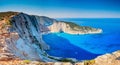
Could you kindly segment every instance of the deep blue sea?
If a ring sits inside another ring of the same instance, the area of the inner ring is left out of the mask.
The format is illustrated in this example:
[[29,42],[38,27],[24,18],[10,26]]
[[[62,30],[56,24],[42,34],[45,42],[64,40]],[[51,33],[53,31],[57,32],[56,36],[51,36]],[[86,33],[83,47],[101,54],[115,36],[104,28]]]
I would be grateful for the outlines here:
[[77,35],[73,35],[65,33],[54,33],[43,35],[43,38],[45,42],[49,45],[50,45],[50,50],[45,51],[50,55],[59,57],[68,58],[75,58],[79,60],[86,60],[93,59],[100,55],[107,53],[109,53],[113,52],[117,50],[120,50],[120,19],[118,18],[63,18],[59,19],[56,20],[59,20],[71,22],[74,22],[75,23],[82,26],[89,26],[97,28],[101,28],[103,31],[103,33],[97,34],[93,34]]

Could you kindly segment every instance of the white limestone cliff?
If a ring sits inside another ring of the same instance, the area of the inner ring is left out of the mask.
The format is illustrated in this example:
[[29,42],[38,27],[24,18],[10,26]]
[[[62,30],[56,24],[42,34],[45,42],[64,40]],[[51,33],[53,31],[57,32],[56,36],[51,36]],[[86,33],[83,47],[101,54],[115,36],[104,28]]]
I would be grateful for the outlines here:
[[52,25],[48,26],[48,27],[51,33],[52,32],[63,32],[71,34],[91,34],[102,33],[102,29],[98,29],[90,27],[80,26],[74,23],[68,22],[57,22],[55,21]]

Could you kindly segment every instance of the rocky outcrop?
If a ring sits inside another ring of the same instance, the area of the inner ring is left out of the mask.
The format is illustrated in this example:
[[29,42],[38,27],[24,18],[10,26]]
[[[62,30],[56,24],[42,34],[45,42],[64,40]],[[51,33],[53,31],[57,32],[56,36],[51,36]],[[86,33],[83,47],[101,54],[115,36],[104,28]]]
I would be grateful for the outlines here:
[[74,64],[81,65],[120,65],[120,51],[116,51],[116,52],[104,54],[104,55],[99,56],[96,58],[92,60],[82,61],[84,62],[78,62]]
[[120,51],[117,51],[110,54],[106,54],[101,56],[98,56],[95,60],[95,64],[93,65],[102,65],[100,64],[105,65],[120,65]]

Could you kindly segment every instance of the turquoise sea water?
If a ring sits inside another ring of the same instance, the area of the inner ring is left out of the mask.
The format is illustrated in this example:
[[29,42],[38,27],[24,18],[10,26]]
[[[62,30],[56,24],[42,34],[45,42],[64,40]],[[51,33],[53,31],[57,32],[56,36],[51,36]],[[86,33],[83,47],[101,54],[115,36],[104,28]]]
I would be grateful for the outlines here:
[[120,19],[116,18],[106,19],[108,18],[102,19],[103,18],[99,19],[88,19],[72,18],[61,18],[63,19],[59,19],[57,20],[62,20],[76,23],[77,24],[83,26],[89,26],[97,28],[99,28],[103,29],[103,33],[97,34],[93,34],[77,35],[73,35],[65,33],[54,33],[43,35],[43,38],[45,42],[49,45],[50,45],[51,49],[47,51],[48,54],[54,56],[66,58],[75,58],[79,60],[85,60],[92,59],[102,54],[109,53],[113,52],[117,50],[120,50]]

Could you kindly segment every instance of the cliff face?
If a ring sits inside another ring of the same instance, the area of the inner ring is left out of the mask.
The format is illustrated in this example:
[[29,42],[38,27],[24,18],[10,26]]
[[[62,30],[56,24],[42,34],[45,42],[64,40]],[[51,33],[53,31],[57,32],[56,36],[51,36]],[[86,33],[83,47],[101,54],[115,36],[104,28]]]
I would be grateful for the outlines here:
[[[49,61],[53,61],[50,59],[46,56],[45,57],[45,53],[44,50],[49,49],[49,46],[45,44],[43,40],[42,39],[42,31],[46,31],[48,29],[43,25],[45,22],[44,23],[39,21],[41,20],[37,18],[40,18],[37,16],[30,16],[26,14],[20,13],[20,14],[15,16],[11,19],[11,23],[12,25],[11,29],[14,29],[9,31],[12,32],[16,32],[18,35],[18,39],[14,40],[11,38],[8,40],[7,41],[8,45],[9,45],[8,47],[10,48],[7,48],[12,50],[13,48],[11,47],[16,47],[16,49],[13,49],[17,51],[10,51],[10,52],[15,54],[17,56],[23,59],[38,60]],[[41,29],[44,28],[44,30]],[[15,46],[12,45],[14,44]],[[12,40],[14,41],[11,41]]]
[[[5,57],[10,59],[16,57],[14,58],[19,57],[21,59],[37,60],[40,61],[56,61],[56,59],[51,57],[49,55],[48,56],[44,50],[47,50],[51,48],[45,43],[44,42],[42,39],[42,34],[44,33],[59,32],[63,32],[73,34],[80,34],[97,33],[101,33],[102,31],[101,29],[97,29],[89,27],[84,27],[76,25],[78,24],[64,22],[56,21],[55,19],[47,18],[49,17],[40,16],[28,15],[23,13],[19,13],[14,15],[12,15],[8,17],[9,19],[7,25],[6,22],[6,17],[5,19],[1,19],[0,21],[0,25],[1,25],[2,25],[2,26],[0,26],[0,53],[1,53],[0,58],[1,59]],[[5,25],[3,26],[3,23]]]
[[[1,34],[0,38],[1,36],[0,41],[1,47],[0,51],[1,49],[1,55],[2,53],[1,57],[4,56],[6,56],[6,58],[10,58],[8,57],[7,57],[6,53],[8,53],[8,56],[10,54],[16,57],[20,57],[18,58],[23,59],[35,60],[44,61],[55,61],[53,60],[48,58],[47,55],[44,50],[50,49],[49,48],[49,46],[45,44],[43,40],[42,39],[42,33],[43,31],[47,31],[47,29],[44,25],[44,23],[47,23],[45,22],[40,22],[40,19],[37,19],[40,17],[36,16],[30,16],[26,14],[21,13],[15,16],[10,19],[10,24],[4,26],[6,27],[2,28],[2,30],[0,30],[1,33],[0,36]],[[2,20],[1,22],[7,22],[3,20]],[[43,28],[45,29],[42,29]]]

